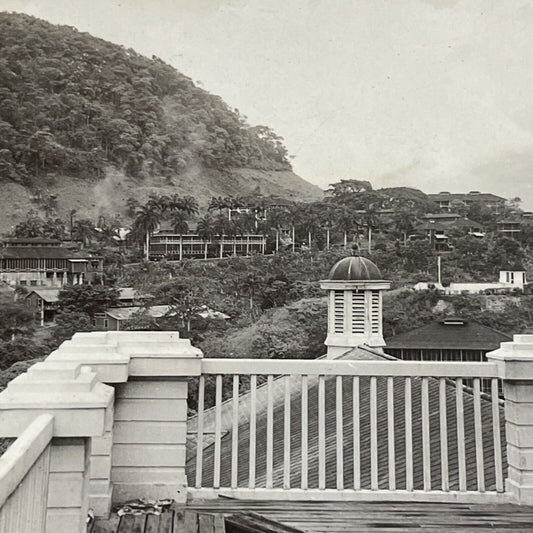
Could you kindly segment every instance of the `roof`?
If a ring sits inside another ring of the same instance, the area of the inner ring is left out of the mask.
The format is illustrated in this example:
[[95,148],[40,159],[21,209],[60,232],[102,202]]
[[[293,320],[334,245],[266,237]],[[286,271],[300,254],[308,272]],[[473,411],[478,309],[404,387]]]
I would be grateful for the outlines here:
[[383,278],[379,269],[372,261],[364,257],[356,256],[343,258],[332,267],[328,276],[328,280],[349,281],[353,281],[382,280]]
[[167,314],[171,307],[168,305],[155,305],[157,306],[145,307],[138,306],[114,308],[108,308],[104,313],[117,320],[130,320],[135,314],[145,312],[149,316],[153,318],[161,318]]
[[414,227],[415,231],[425,231],[430,230],[445,231],[450,228],[449,227],[440,222],[434,222],[426,221]]
[[8,246],[0,249],[0,258],[11,258],[15,259],[19,258],[26,259],[77,259],[94,259],[99,258],[89,253],[81,253],[77,251],[73,251],[62,247],[44,247],[32,246],[24,247]]
[[[336,488],[336,377],[325,378],[326,488]],[[405,404],[405,378],[394,378],[394,387],[396,458],[396,490],[406,489],[405,419],[402,415]],[[422,408],[421,404],[422,382],[421,378],[412,378],[413,464],[414,490],[423,490]],[[308,391],[308,488],[318,488],[318,408],[318,383],[310,383]],[[353,417],[352,376],[344,376],[342,380],[343,385],[344,487],[353,487]],[[301,392],[292,392],[290,405],[291,462],[290,487],[300,487],[302,466],[301,431]],[[467,490],[476,490],[477,484],[474,425],[474,395],[464,394],[464,410]],[[370,468],[371,464],[370,439],[371,435],[370,402],[360,401],[360,473],[361,489],[371,490]],[[284,406],[282,402],[273,408],[273,488],[282,488],[284,480]],[[455,419],[455,386],[447,382],[446,391],[449,426],[448,431],[449,471],[450,490],[457,490],[459,483],[457,437],[457,426],[451,422]],[[482,400],[481,410],[484,451],[484,470],[487,490],[495,490],[495,477],[491,401]],[[256,487],[266,487],[266,473],[267,413],[259,412],[256,421]],[[248,486],[249,447],[250,429],[247,419],[238,426],[238,486]],[[387,423],[377,426],[378,485],[380,489],[388,489],[388,454]],[[231,487],[232,430],[221,437],[220,487]],[[387,420],[388,406],[386,378],[377,378],[377,420]],[[205,486],[209,486],[213,479],[214,463],[214,442],[204,449],[202,477]],[[440,453],[431,453],[432,486],[441,486]],[[429,378],[429,405],[439,405],[439,379]],[[440,445],[440,424],[430,424],[430,450],[438,450]],[[370,377],[359,377],[360,400],[370,398]],[[193,450],[188,456],[186,468],[188,479],[195,479],[196,459]],[[505,479],[507,466],[505,438],[502,434],[501,439]],[[502,406],[500,412],[500,423],[504,428],[505,418]]]
[[153,295],[147,293],[145,294],[140,293],[135,289],[131,287],[127,287],[118,289],[119,293],[119,300],[131,300],[147,298],[151,298]]
[[57,302],[60,289],[54,288],[37,288],[39,289],[34,289],[25,297],[27,298],[34,293],[36,294],[46,302],[51,303]]
[[476,228],[483,229],[483,226],[477,222],[471,220],[467,218],[462,218],[457,220],[449,221],[443,221],[442,224],[444,224],[448,227],[455,228]]
[[437,194],[428,194],[428,199],[435,201],[443,201],[456,199],[457,200],[469,200],[492,201],[505,202],[505,198],[490,193],[472,192],[467,193],[459,193],[441,192]]
[[465,320],[455,317],[447,317],[445,321],[462,321],[462,324],[444,324],[444,321],[435,321],[423,326],[394,336],[386,339],[387,348],[424,349],[452,349],[475,350],[493,350],[498,348],[501,342],[511,341],[513,337],[472,320]]
[[427,213],[429,214],[425,214],[420,217],[422,219],[437,219],[435,220],[444,219],[451,219],[453,218],[458,219],[462,218],[460,214],[454,213],[435,213],[437,214]]
[[2,242],[12,244],[17,243],[30,244],[34,243],[49,244],[55,244],[59,245],[63,242],[58,239],[36,238],[20,238],[15,237],[11,238],[5,238]]

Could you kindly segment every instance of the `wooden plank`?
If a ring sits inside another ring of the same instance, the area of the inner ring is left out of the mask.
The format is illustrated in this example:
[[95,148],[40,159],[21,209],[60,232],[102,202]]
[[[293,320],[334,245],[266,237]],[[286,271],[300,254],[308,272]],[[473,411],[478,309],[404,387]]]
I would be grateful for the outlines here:
[[423,465],[423,485],[425,491],[431,491],[431,457],[430,442],[429,399],[428,378],[422,378],[421,396],[422,404],[422,431]]
[[157,533],[173,533],[173,512],[165,512],[160,515],[159,528]]
[[353,413],[353,417],[352,421],[353,425],[353,483],[355,490],[360,489],[361,484],[360,479],[360,402],[359,377],[355,376],[352,383]]
[[482,428],[481,411],[480,388],[480,378],[474,378],[473,384],[474,398],[474,422],[475,438],[476,460],[477,482],[478,489],[481,493],[485,491],[484,463],[483,450],[483,443]]
[[408,376],[405,380],[405,429],[406,461],[406,491],[413,491],[413,448],[412,425],[412,387],[411,378]]
[[498,379],[494,377],[491,381],[491,392],[492,414],[493,436],[493,441],[495,465],[495,470],[496,488],[497,492],[504,492],[501,442],[500,415],[498,389]]
[[235,374],[233,377],[233,386],[232,409],[232,445],[231,468],[231,487],[236,488],[238,484],[238,451],[239,443],[238,439],[239,417],[239,375]]
[[215,410],[215,436],[214,459],[213,482],[213,488],[220,488],[221,455],[221,415],[222,393],[222,375],[216,375]]
[[152,514],[146,516],[146,523],[144,533],[160,533],[160,531],[166,533],[173,530],[164,529],[160,528],[161,515],[150,515]]
[[319,471],[319,484],[318,482],[319,489],[326,489],[326,449],[325,442],[326,444],[325,425],[325,377],[321,375],[318,379],[318,448],[319,455],[318,459]]
[[388,425],[387,429],[388,435],[388,463],[389,485],[389,490],[395,490],[396,486],[396,473],[395,450],[395,424],[394,401],[394,378],[388,376],[387,381],[387,421]]
[[200,513],[198,515],[198,533],[215,533],[214,515],[210,514]]
[[301,489],[307,489],[308,485],[308,377],[303,374],[301,384],[301,457],[302,461],[301,474]]
[[217,513],[214,517],[214,527],[215,533],[225,533],[225,524],[224,515]]
[[257,375],[252,375],[250,381],[250,423],[249,456],[249,480],[248,485],[250,489],[255,488],[256,464],[256,434],[257,400]]
[[466,491],[466,464],[465,447],[464,416],[463,393],[463,387],[462,378],[456,378],[456,406],[457,428],[458,467],[459,473],[459,490],[463,492]]
[[285,383],[284,410],[284,435],[283,439],[284,449],[283,476],[283,486],[285,490],[290,488],[291,453],[291,445],[290,441],[291,435],[290,427],[291,421],[291,382],[290,384],[291,377],[287,375],[284,379]]
[[197,513],[189,510],[185,510],[184,517],[184,533],[198,533],[198,524]]
[[420,377],[471,377],[490,378],[499,376],[496,363],[478,362],[465,362],[461,363],[424,361],[381,361],[315,360],[221,359],[202,359],[202,374],[236,374],[249,375],[253,374],[318,375],[331,376],[338,375]]
[[[172,533],[186,533],[185,518],[185,508],[175,508],[173,515],[173,522]],[[162,531],[158,533],[163,533]]]
[[377,431],[377,378],[373,375],[370,379],[370,443],[371,465],[371,490],[378,490],[378,454]]
[[273,484],[273,375],[269,374],[267,378],[267,431],[266,440],[267,438],[266,447],[266,488],[272,488]]
[[344,487],[343,477],[344,471],[344,465],[343,450],[344,446],[343,437],[343,393],[342,376],[337,376],[336,379],[336,486],[338,490],[342,490]]
[[205,386],[205,376],[201,375],[199,379],[198,400],[198,414],[197,437],[196,466],[196,477],[195,484],[196,488],[200,488],[202,484],[203,456],[203,439],[204,417]]
[[440,434],[441,462],[441,489],[446,492],[449,491],[449,480],[448,457],[448,434],[447,423],[446,392],[446,378],[440,378],[439,383],[439,412]]

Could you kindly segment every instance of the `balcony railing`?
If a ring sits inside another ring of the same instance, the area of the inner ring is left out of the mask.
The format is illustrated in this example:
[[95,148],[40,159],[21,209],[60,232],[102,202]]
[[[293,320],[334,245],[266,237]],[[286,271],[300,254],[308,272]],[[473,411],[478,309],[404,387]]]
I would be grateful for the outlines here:
[[[215,360],[203,359],[198,389],[198,418],[196,422],[196,458],[188,467],[193,496],[206,496],[215,493],[254,498],[330,498],[335,499],[379,497],[431,500],[485,501],[503,496],[505,449],[504,419],[498,396],[497,365],[489,363],[454,363],[367,361],[315,361]],[[481,379],[491,381],[491,395],[481,393]],[[472,388],[465,386],[466,379],[473,384]]]
[[52,436],[53,417],[49,415],[40,415],[8,449],[0,459],[0,531],[18,533],[44,533],[45,529],[46,519],[48,488],[48,480],[50,468],[50,443]]

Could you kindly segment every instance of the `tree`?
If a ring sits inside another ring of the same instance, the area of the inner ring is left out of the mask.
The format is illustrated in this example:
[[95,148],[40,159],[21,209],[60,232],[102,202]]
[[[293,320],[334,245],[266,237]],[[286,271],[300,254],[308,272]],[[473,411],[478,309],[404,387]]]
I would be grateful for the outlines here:
[[403,236],[404,247],[407,243],[407,236],[413,229],[416,218],[412,210],[407,208],[401,208],[396,210],[393,216],[393,220],[396,228]]
[[55,324],[52,335],[55,340],[59,344],[71,338],[77,332],[92,331],[92,326],[91,317],[85,312],[71,310],[65,309],[65,311],[60,312],[56,315]]
[[371,254],[372,252],[372,230],[379,226],[379,209],[377,204],[372,203],[367,205],[365,212],[363,216],[364,222],[367,227],[368,233],[368,253]]
[[329,185],[328,194],[332,196],[337,201],[343,203],[351,197],[361,192],[372,191],[373,189],[372,185],[369,181],[352,179],[341,179],[340,181]]
[[72,230],[72,234],[74,239],[81,241],[81,247],[82,249],[86,246],[91,244],[92,239],[95,234],[94,224],[90,220],[86,219],[80,219],[75,221]]
[[199,235],[205,242],[204,254],[204,258],[207,259],[208,255],[208,245],[212,238],[215,236],[216,232],[214,220],[208,215],[207,215],[199,219],[197,226],[197,230]]
[[159,209],[153,205],[144,205],[138,211],[133,226],[132,231],[139,239],[144,238],[145,259],[149,261],[149,240],[150,234],[156,230],[161,221],[161,213]]
[[92,318],[94,314],[104,312],[106,308],[116,306],[119,302],[119,291],[116,289],[98,285],[68,285],[63,287],[59,293],[58,298],[58,306],[63,312],[70,311],[75,311],[85,313]]
[[32,333],[34,328],[33,323],[33,314],[24,304],[7,300],[0,305],[0,339],[7,341],[13,340],[19,336],[26,336]]

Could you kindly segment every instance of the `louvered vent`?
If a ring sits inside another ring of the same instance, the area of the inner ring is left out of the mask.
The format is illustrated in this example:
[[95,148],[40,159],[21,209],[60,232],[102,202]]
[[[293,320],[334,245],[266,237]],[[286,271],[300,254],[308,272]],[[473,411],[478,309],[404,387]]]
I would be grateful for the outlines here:
[[379,323],[380,319],[379,312],[379,291],[372,291],[371,302],[372,300],[371,309],[372,333],[379,333]]
[[344,329],[344,291],[340,290],[334,290],[334,333],[343,333]]
[[364,334],[365,330],[365,296],[364,292],[354,292],[352,298],[352,333],[357,334]]

